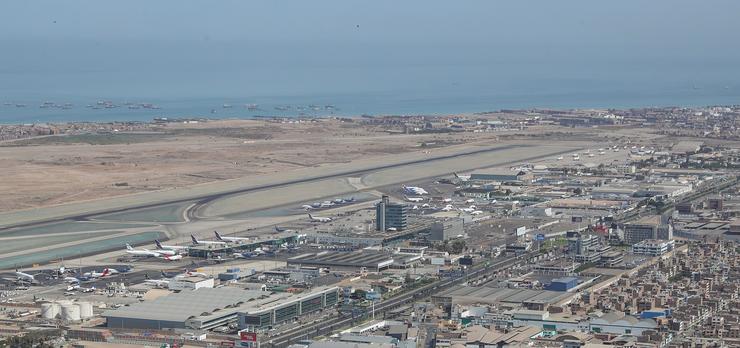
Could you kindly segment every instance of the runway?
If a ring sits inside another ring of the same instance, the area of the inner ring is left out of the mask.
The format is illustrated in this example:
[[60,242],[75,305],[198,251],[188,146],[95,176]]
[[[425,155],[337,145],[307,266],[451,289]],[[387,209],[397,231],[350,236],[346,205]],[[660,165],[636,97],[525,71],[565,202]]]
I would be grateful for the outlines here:
[[[205,235],[204,231],[211,235],[214,228],[228,234],[247,229],[295,220],[297,216],[291,214],[283,217],[240,217],[246,212],[257,212],[272,208],[320,199],[324,197],[355,194],[386,186],[447,175],[455,171],[463,171],[495,166],[506,166],[539,160],[573,151],[581,146],[567,144],[557,145],[502,144],[504,145],[468,148],[464,151],[457,151],[434,156],[426,153],[424,158],[386,163],[376,163],[375,167],[341,171],[330,170],[325,174],[305,177],[290,181],[281,181],[260,185],[255,184],[230,191],[218,191],[196,199],[189,197],[174,201],[166,201],[126,208],[116,208],[102,212],[84,212],[55,221],[85,220],[126,222],[147,223],[150,231],[158,231],[171,238],[177,239],[192,233]],[[29,254],[40,254],[38,258],[22,256],[23,264],[50,261],[49,255],[43,255],[53,250],[41,241],[36,249],[26,250]],[[121,239],[136,229],[128,231],[111,233],[110,237],[117,237],[116,245],[103,245],[100,238],[96,238],[98,252],[122,248]],[[66,241],[59,247],[80,249],[87,241]],[[6,227],[0,230],[0,237],[7,233],[13,233],[17,228]],[[43,227],[37,222],[27,222],[24,228]],[[0,260],[0,268],[11,267],[8,260]],[[52,251],[59,256],[69,254],[59,248]],[[160,219],[153,211],[172,215]],[[148,243],[144,239],[135,241],[139,244]]]

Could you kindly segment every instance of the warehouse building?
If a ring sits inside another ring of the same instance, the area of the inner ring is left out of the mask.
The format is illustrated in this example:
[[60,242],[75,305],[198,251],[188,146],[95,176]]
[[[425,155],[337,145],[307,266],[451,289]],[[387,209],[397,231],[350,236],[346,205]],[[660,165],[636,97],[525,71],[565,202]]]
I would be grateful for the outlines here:
[[342,252],[326,251],[318,253],[308,253],[291,258],[287,260],[288,266],[301,267],[310,267],[327,268],[336,271],[359,271],[364,270],[373,272],[377,272],[389,268],[394,263],[394,259],[392,255],[387,253],[366,251],[348,252]]
[[635,222],[626,224],[624,226],[624,239],[625,243],[632,245],[645,240],[655,239],[660,240],[673,240],[673,228],[671,224],[666,222],[666,219],[659,215],[642,217],[641,219]]
[[126,328],[149,329],[178,328],[208,329],[234,322],[238,319],[238,307],[243,303],[271,297],[269,292],[244,290],[237,288],[224,287],[222,288],[201,288],[197,290],[175,293],[152,300],[138,303],[116,309],[106,311],[101,315],[106,319],[108,328]]
[[441,221],[437,221],[432,224],[430,229],[429,240],[436,241],[443,241],[456,238],[465,234],[464,229],[463,219],[459,218],[451,218],[446,220]]
[[197,290],[175,293],[152,300],[138,303],[104,312],[101,317],[106,318],[108,328],[160,329],[175,328],[206,330],[238,322],[252,313],[259,313],[275,323],[288,319],[288,313],[275,313],[275,311],[287,306],[298,304],[298,315],[322,309],[337,304],[340,288],[334,287],[315,289],[309,293],[298,294],[284,293],[272,293],[264,291],[249,290],[233,287],[224,287],[220,288],[202,288]]

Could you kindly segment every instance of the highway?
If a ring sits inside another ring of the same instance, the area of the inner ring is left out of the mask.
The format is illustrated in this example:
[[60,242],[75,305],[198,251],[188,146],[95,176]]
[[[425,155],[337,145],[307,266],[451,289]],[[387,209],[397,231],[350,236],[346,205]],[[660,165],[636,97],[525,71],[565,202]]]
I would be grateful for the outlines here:
[[[494,272],[499,271],[519,262],[528,260],[539,255],[538,251],[529,253],[490,264],[482,268],[466,272],[460,277],[448,279],[442,279],[394,297],[376,304],[374,309],[376,317],[384,318],[387,311],[394,309],[405,304],[412,303],[448,289],[469,280],[476,279]],[[272,337],[263,339],[261,345],[270,348],[283,348],[300,340],[331,334],[335,331],[359,323],[372,316],[372,309],[366,309],[359,314],[346,317],[341,316],[319,322],[293,328]]]

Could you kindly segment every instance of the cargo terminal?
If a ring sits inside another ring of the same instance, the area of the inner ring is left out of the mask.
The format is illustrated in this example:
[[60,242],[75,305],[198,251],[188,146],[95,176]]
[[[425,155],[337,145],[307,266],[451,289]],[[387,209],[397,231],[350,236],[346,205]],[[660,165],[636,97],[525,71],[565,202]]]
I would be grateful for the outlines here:
[[221,288],[207,288],[170,294],[153,300],[106,311],[102,315],[105,319],[109,328],[154,329],[173,328],[184,328],[204,330],[239,322],[240,327],[260,328],[289,321],[306,314],[333,306],[338,303],[339,287],[315,288],[310,292],[298,294],[284,293],[274,293],[263,291],[250,290],[234,287],[223,287]]

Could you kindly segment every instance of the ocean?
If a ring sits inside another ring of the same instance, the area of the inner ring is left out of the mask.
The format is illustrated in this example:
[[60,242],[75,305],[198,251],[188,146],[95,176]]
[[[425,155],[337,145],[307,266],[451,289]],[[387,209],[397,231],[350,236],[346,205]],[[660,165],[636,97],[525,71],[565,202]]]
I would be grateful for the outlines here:
[[19,41],[2,41],[3,53],[0,57],[0,124],[88,121],[149,121],[156,117],[252,118],[257,116],[400,115],[471,113],[516,108],[621,108],[659,106],[696,106],[740,104],[740,64],[736,54],[711,54],[647,48],[556,46],[472,43],[453,44],[345,43],[341,44],[277,43],[214,41],[183,42],[74,40],[60,41],[37,40]]

